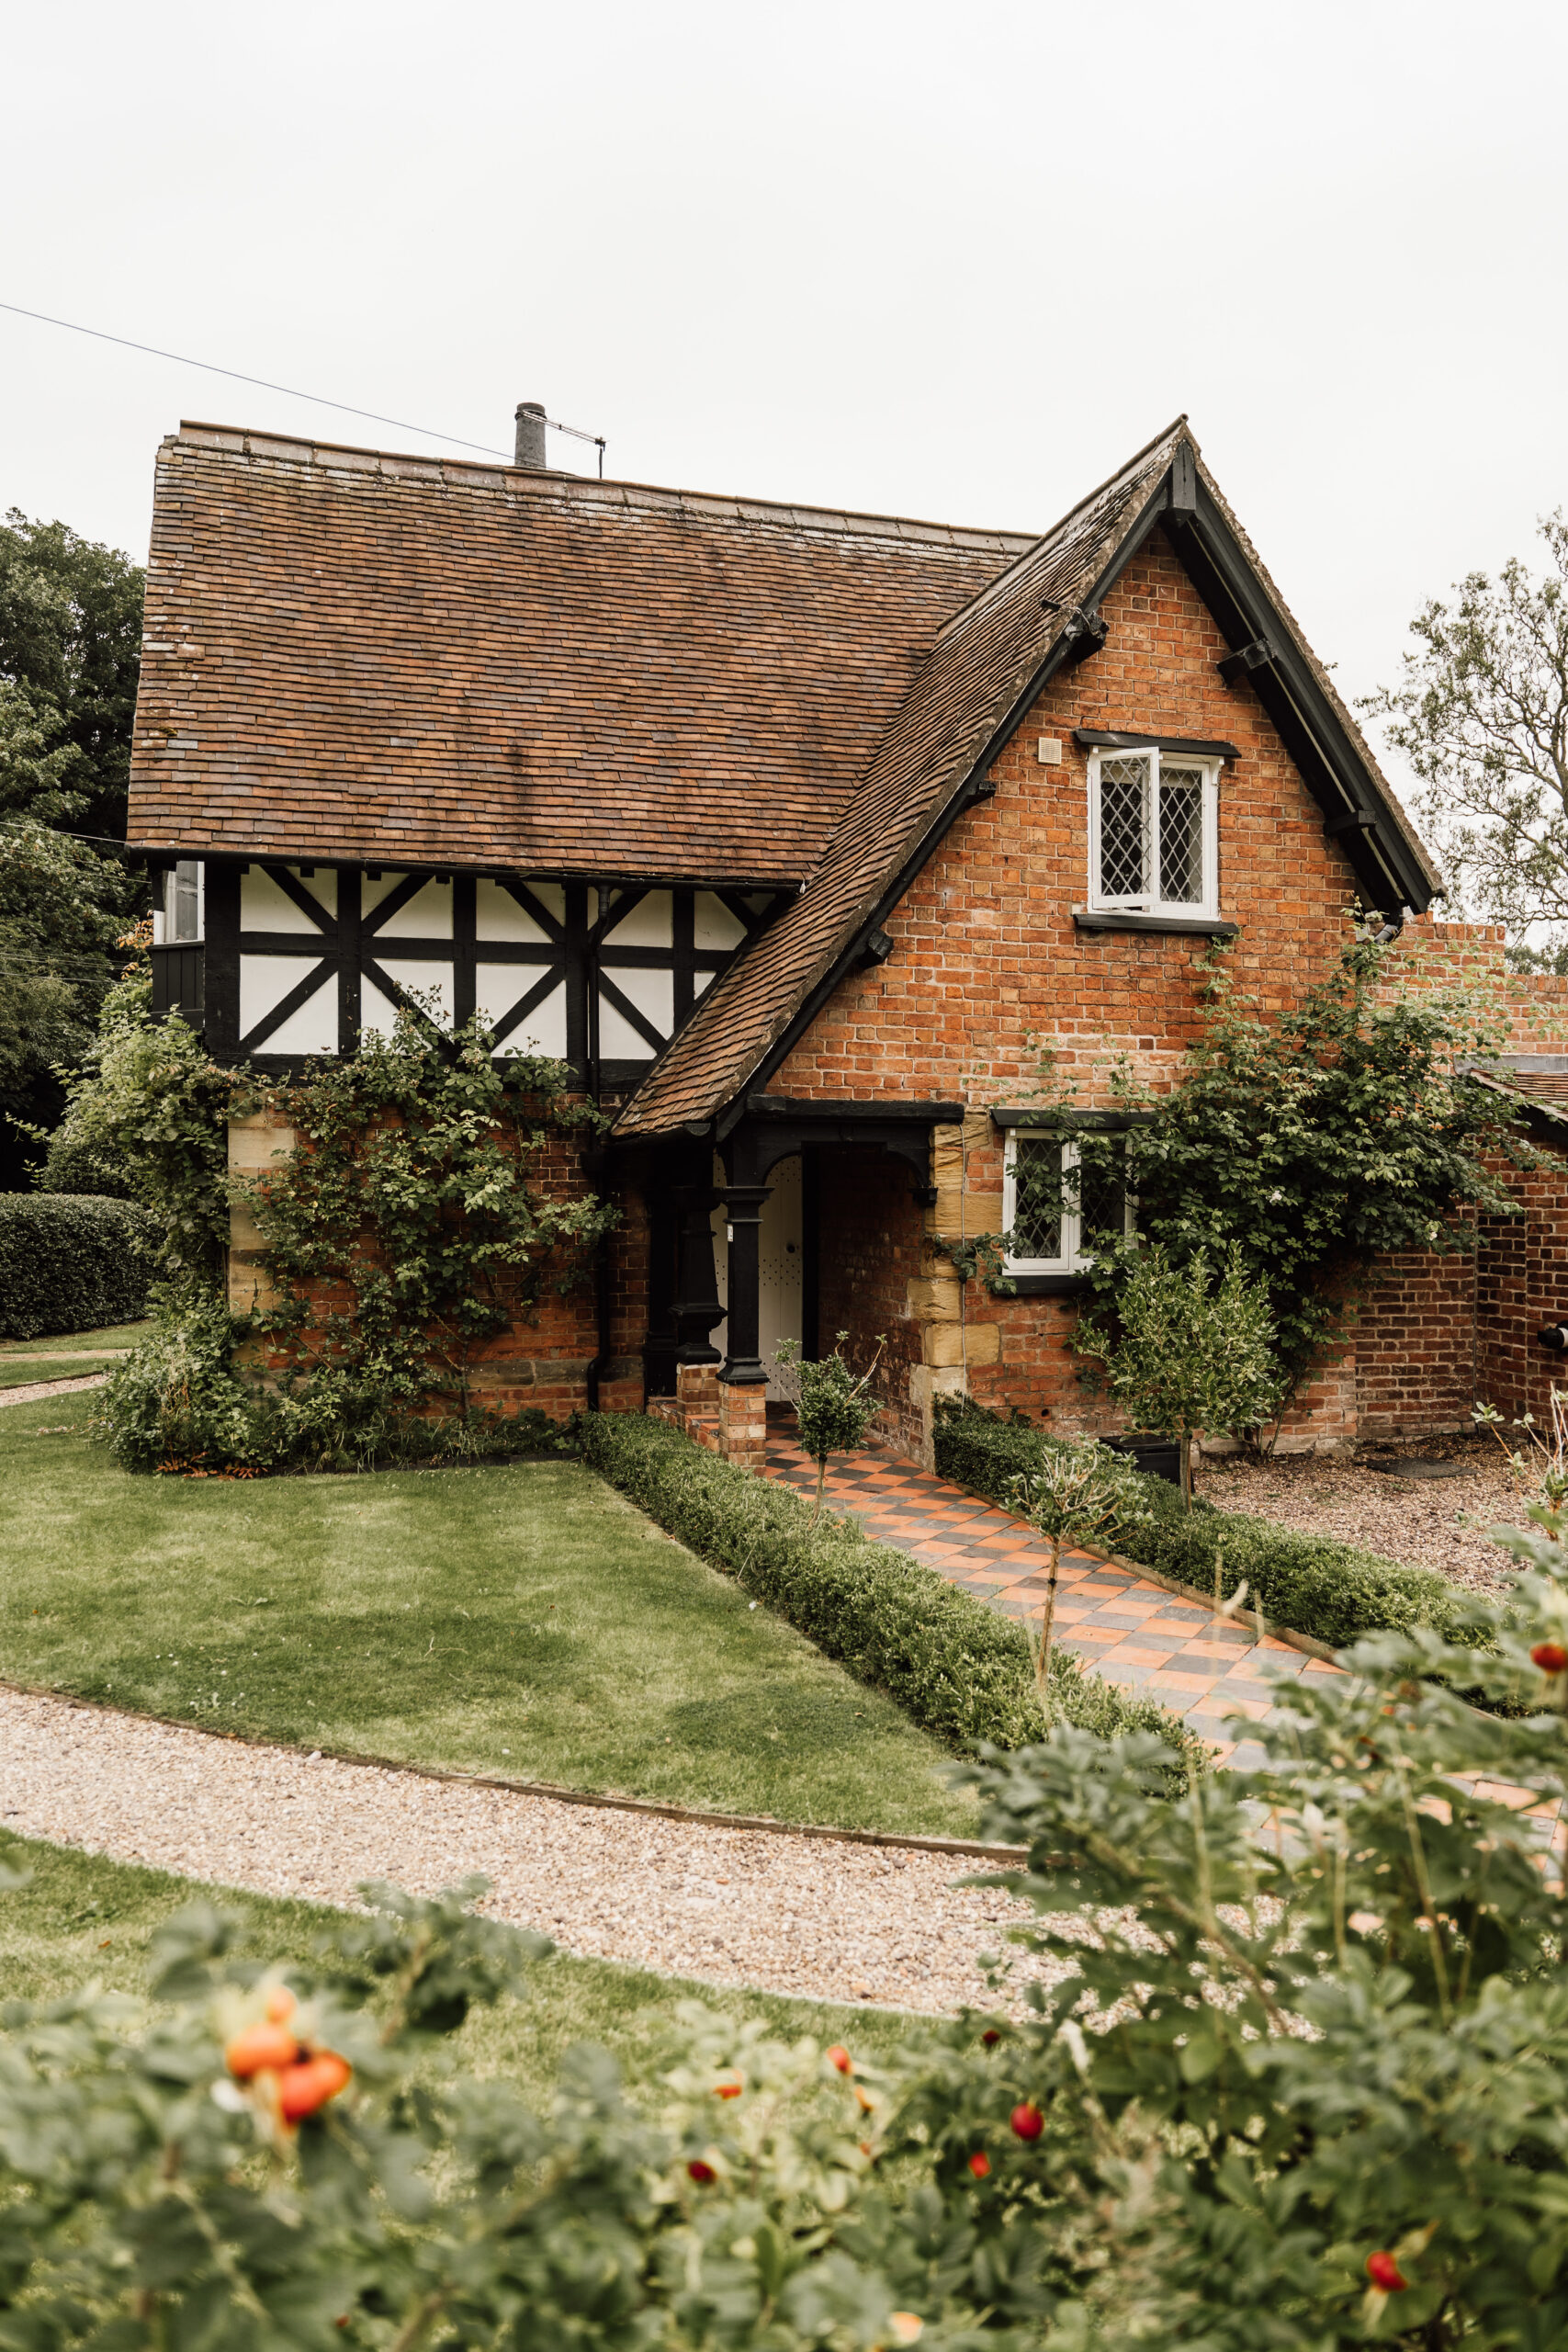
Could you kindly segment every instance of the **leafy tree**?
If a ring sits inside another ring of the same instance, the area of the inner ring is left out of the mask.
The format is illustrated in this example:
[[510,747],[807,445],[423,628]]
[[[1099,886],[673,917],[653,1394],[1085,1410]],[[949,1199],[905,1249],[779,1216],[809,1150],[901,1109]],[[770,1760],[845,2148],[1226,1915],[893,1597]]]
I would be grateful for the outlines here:
[[[28,1161],[43,1131],[58,1121],[66,1097],[58,1069],[78,1062],[90,1048],[94,1026],[114,975],[118,942],[127,935],[136,888],[118,864],[28,818],[0,825],[0,1188],[17,1188],[28,1182]],[[0,686],[0,728],[4,725],[4,689]]]
[[1176,1438],[1179,1445],[1183,1502],[1191,1508],[1191,1443],[1200,1433],[1226,1437],[1267,1422],[1278,1409],[1288,1381],[1274,1351],[1274,1330],[1264,1284],[1248,1277],[1238,1248],[1233,1243],[1218,1282],[1212,1282],[1208,1253],[1201,1246],[1182,1267],[1173,1265],[1163,1243],[1128,1251],[1117,1293],[1115,1329],[1084,1317],[1074,1333],[1074,1346],[1080,1353],[1102,1360],[1104,1385],[1128,1413],[1134,1428]]
[[1045,1442],[1039,1469],[1020,1474],[1010,1483],[1014,1506],[1045,1535],[1050,1544],[1049,1570],[1039,1634],[1034,1645],[1036,1690],[1048,1722],[1053,1714],[1048,1682],[1063,1544],[1101,1544],[1129,1527],[1148,1522],[1152,1519],[1135,1466],[1122,1455],[1091,1439],[1069,1443]]
[[[1535,1155],[1512,1129],[1507,1106],[1468,1066],[1497,1049],[1503,1034],[1487,1003],[1467,993],[1391,988],[1386,946],[1358,936],[1295,1010],[1267,1014],[1236,992],[1226,950],[1205,959],[1203,1029],[1173,1091],[1157,1096],[1122,1082],[1122,1099],[1143,1115],[1123,1137],[1090,1131],[1077,1136],[1084,1170],[1095,1170],[1108,1193],[1120,1177],[1135,1199],[1138,1231],[1181,1268],[1201,1250],[1225,1265],[1236,1251],[1248,1278],[1265,1286],[1276,1351],[1292,1389],[1334,1335],[1376,1258],[1406,1250],[1456,1252],[1474,1246],[1474,1214],[1515,1216],[1517,1205],[1489,1162],[1529,1166]],[[1089,1275],[1100,1314],[1113,1310],[1136,1262],[1110,1232],[1097,1235]],[[1059,1109],[1063,1128],[1072,1128],[1071,1108]]]
[[798,1341],[782,1341],[773,1361],[795,1388],[798,1433],[803,1448],[818,1464],[818,1482],[811,1521],[815,1524],[821,1510],[828,1463],[833,1453],[853,1452],[863,1444],[879,1407],[872,1383],[885,1346],[878,1337],[875,1353],[864,1372],[857,1376],[840,1352],[850,1333],[840,1330],[833,1354],[818,1362],[801,1361]]
[[80,831],[123,839],[141,631],[144,575],[124,554],[80,537],[62,523],[32,521],[13,508],[0,526],[0,808],[21,809],[51,823],[66,819]]
[[1389,739],[1409,759],[1425,788],[1417,808],[1456,888],[1475,912],[1517,930],[1534,924],[1556,925],[1544,950],[1517,947],[1510,952],[1520,968],[1562,968],[1568,942],[1568,527],[1560,510],[1538,525],[1549,565],[1538,581],[1517,558],[1508,560],[1495,581],[1478,571],[1458,583],[1453,603],[1431,600],[1411,624],[1417,649],[1404,655],[1401,683],[1367,698],[1362,707],[1386,722]]

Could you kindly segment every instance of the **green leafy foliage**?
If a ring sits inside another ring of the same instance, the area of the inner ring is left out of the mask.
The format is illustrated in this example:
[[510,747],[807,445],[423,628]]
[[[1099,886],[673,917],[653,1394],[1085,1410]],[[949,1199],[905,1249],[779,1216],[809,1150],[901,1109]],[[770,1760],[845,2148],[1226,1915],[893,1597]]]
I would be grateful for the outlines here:
[[[1182,1268],[1201,1250],[1223,1265],[1236,1252],[1249,1280],[1263,1284],[1280,1363],[1295,1385],[1333,1337],[1374,1259],[1404,1250],[1453,1252],[1473,1242],[1472,1213],[1514,1216],[1517,1206],[1488,1160],[1523,1165],[1534,1155],[1510,1130],[1508,1107],[1467,1067],[1501,1042],[1493,1010],[1461,992],[1391,989],[1387,947],[1359,938],[1296,1010],[1268,1015],[1237,996],[1224,949],[1207,959],[1205,1026],[1175,1089],[1159,1096],[1122,1089],[1141,1119],[1123,1135],[1074,1130],[1070,1107],[1055,1114],[1077,1139],[1085,1177],[1123,1178],[1136,1203],[1138,1232]],[[1099,1236],[1089,1276],[1100,1308],[1115,1311],[1136,1261]]]
[[[84,832],[123,837],[141,635],[143,573],[125,555],[85,539],[62,523],[30,520],[13,508],[0,526],[0,744],[16,740],[21,721],[7,730],[4,689],[48,748],[30,792],[14,777],[0,804],[51,821],[67,818]],[[5,755],[0,752],[0,779],[6,778]]]
[[[862,1680],[887,1691],[910,1717],[955,1747],[979,1737],[1010,1747],[1038,1737],[1043,1725],[1030,1642],[1022,1629],[908,1555],[867,1541],[854,1522],[835,1518],[815,1522],[807,1505],[784,1488],[718,1460],[667,1424],[630,1415],[590,1415],[581,1425],[584,1458],[664,1527],[764,1601]],[[1200,1767],[1207,1752],[1164,1708],[1128,1697],[1060,1651],[1051,1663],[1050,1697],[1055,1714],[1102,1732],[1139,1726],[1160,1733]]]
[[[735,2352],[863,2352],[919,2338],[942,2352],[1021,2352],[1037,2297],[1025,2266],[975,2265],[976,2237],[914,2165],[882,2165],[893,2097],[876,2068],[852,2081],[812,2037],[790,2041],[686,2000],[669,2022],[661,2073],[630,2099],[607,2053],[586,2044],[570,2051],[542,2111],[506,2082],[457,2075],[441,2047],[471,2007],[513,1997],[548,1945],[472,1915],[481,1879],[427,1903],[369,1885],[370,1917],[323,1930],[311,1964],[278,1969],[251,1955],[239,1917],[194,1902],[154,1939],[151,2006],[89,1989],[52,2005],[9,2004],[0,2026],[0,2342],[25,2352],[88,2345],[140,2352],[224,2343],[242,2352],[302,2352],[339,2345],[405,2352],[427,2346]],[[308,2047],[335,2051],[353,2069],[343,2090],[292,2129],[279,2123],[274,2074],[237,2078],[225,2063],[235,2035],[281,2009]]]
[[139,886],[118,860],[101,856],[85,843],[66,839],[32,816],[8,819],[3,815],[7,753],[6,686],[0,678],[0,1185],[23,1186],[29,1181],[40,1129],[46,1132],[60,1118],[66,1096],[58,1068],[77,1063],[90,1046],[100,1008],[122,956],[118,944],[127,934]]
[[156,1264],[162,1277],[216,1290],[231,1230],[227,1185],[227,1121],[241,1096],[241,1075],[211,1061],[196,1033],[176,1017],[154,1023],[151,1016],[152,978],[145,960],[138,960],[105,998],[96,1037],[71,1090],[65,1117],[51,1144],[43,1178],[47,1188],[75,1191],[86,1181],[113,1178],[157,1220]]
[[1417,808],[1452,885],[1479,914],[1516,929],[1540,922],[1553,925],[1545,948],[1517,954],[1519,968],[1560,969],[1568,915],[1568,527],[1560,510],[1538,525],[1550,564],[1539,582],[1517,558],[1506,562],[1495,581],[1475,571],[1457,585],[1457,603],[1430,600],[1411,624],[1416,649],[1404,654],[1401,684],[1368,698],[1362,707],[1387,722],[1390,741],[1409,760],[1424,789]]
[[879,1407],[872,1383],[884,1349],[879,1337],[875,1353],[864,1372],[857,1375],[842,1357],[841,1349],[849,1332],[840,1330],[833,1354],[816,1362],[802,1361],[798,1342],[787,1339],[781,1343],[774,1360],[795,1385],[797,1429],[802,1447],[818,1464],[818,1483],[812,1521],[820,1516],[828,1462],[834,1453],[852,1452],[863,1444]]
[[[485,1344],[536,1306],[547,1287],[563,1294],[582,1278],[591,1251],[615,1217],[575,1176],[567,1140],[595,1136],[602,1123],[592,1106],[571,1098],[567,1066],[540,1057],[518,1057],[502,1075],[493,1063],[489,1035],[476,1023],[451,1036],[404,1012],[392,1036],[365,1035],[355,1058],[325,1062],[302,1079],[252,1090],[250,1101],[298,1136],[293,1151],[243,1187],[265,1250],[271,1299],[253,1318],[273,1351],[340,1400],[378,1398],[383,1410],[411,1410],[434,1397],[468,1414],[473,1362]],[[554,1181],[547,1187],[530,1180],[547,1162]]]
[[[1052,2307],[1051,2346],[1202,2347],[1211,2352],[1335,2352],[1372,2340],[1433,2352],[1462,2345],[1548,2347],[1568,2329],[1568,2148],[1559,2084],[1568,2048],[1564,1884],[1543,1844],[1568,1765],[1561,1675],[1542,1676],[1531,1649],[1568,1639],[1568,1562],[1562,1522],[1545,1511],[1514,1546],[1527,1565],[1503,1604],[1472,1604],[1479,1656],[1428,1631],[1369,1639],[1344,1655],[1350,1673],[1291,1685],[1283,1724],[1251,1726],[1266,1755],[1258,1770],[1211,1776],[1173,1804],[1156,1797],[1167,1759],[1143,1737],[1104,1743],[1064,1728],[1033,1752],[987,1760],[977,1772],[991,1834],[1028,1843],[1032,1860],[1016,1884],[1039,1915],[1027,1940],[1059,1962],[1063,1973],[1032,1996],[1036,2020],[1000,2036],[992,2097],[983,2099],[969,2027],[946,2029],[947,2059],[908,2090],[901,2123],[949,2179],[976,2144],[994,2154],[976,2223],[1015,2255],[1032,2235]],[[1038,2135],[1010,2148],[999,2122],[1009,2098],[1031,2102]],[[1476,1677],[1499,1713],[1477,1713],[1447,1685]]]
[[[1198,1500],[1188,1513],[1175,1487],[1158,1478],[1139,1476],[1147,1519],[1127,1524],[1117,1538],[1118,1553],[1201,1591],[1232,1599],[1246,1581],[1248,1607],[1258,1606],[1272,1622],[1337,1647],[1376,1631],[1432,1627],[1461,1645],[1479,1640],[1464,1594],[1439,1573],[1408,1567],[1332,1539],[1297,1532],[1248,1514],[1224,1512]],[[1007,1508],[1020,1473],[1032,1473],[1059,1443],[1022,1419],[1004,1420],[967,1399],[940,1400],[935,1429],[935,1464],[942,1475]]]
[[1092,1439],[1044,1448],[1032,1469],[1017,1474],[1009,1486],[1011,1507],[1046,1535],[1050,1547],[1047,1584],[1034,1654],[1036,1687],[1043,1713],[1050,1718],[1049,1664],[1063,1545],[1104,1545],[1152,1517],[1143,1498],[1145,1482],[1125,1458]]
[[22,1339],[98,1327],[141,1316],[146,1303],[156,1230],[153,1221],[133,1206],[116,1199],[64,1198],[26,1193],[0,1193],[0,1339]]
[[1179,1441],[1183,1500],[1191,1506],[1191,1445],[1198,1433],[1225,1437],[1253,1429],[1276,1412],[1287,1384],[1274,1351],[1274,1329],[1263,1282],[1248,1278],[1239,1250],[1233,1242],[1217,1282],[1212,1279],[1208,1252],[1201,1246],[1182,1266],[1173,1265],[1163,1243],[1125,1250],[1115,1291],[1115,1328],[1081,1317],[1072,1341],[1078,1353],[1102,1361],[1104,1385],[1136,1429],[1172,1437]]

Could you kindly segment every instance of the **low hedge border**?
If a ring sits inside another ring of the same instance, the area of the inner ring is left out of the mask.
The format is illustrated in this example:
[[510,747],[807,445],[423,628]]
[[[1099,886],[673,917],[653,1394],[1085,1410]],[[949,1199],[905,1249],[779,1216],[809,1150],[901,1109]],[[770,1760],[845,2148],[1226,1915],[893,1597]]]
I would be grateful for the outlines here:
[[[910,1556],[868,1540],[855,1522],[825,1515],[813,1529],[809,1507],[784,1487],[728,1464],[668,1424],[640,1416],[589,1414],[579,1424],[584,1458],[600,1475],[706,1561],[729,1575],[859,1679],[887,1692],[909,1716],[957,1751],[978,1740],[1011,1750],[1041,1741],[1048,1727],[1036,1698],[1029,1642],[1023,1629]],[[1058,1649],[1052,1661],[1052,1693],[1062,1719],[1105,1736],[1153,1731],[1179,1752],[1183,1786],[1188,1767],[1207,1769],[1209,1747],[1171,1713],[1153,1702],[1132,1699]]]
[[92,1329],[135,1320],[145,1315],[159,1223],[151,1212],[120,1200],[98,1196],[0,1193],[0,1339],[24,1339]]
[[[1178,1489],[1151,1476],[1143,1482],[1153,1520],[1117,1536],[1119,1553],[1131,1563],[1150,1567],[1207,1597],[1213,1591],[1216,1559],[1221,1563],[1221,1590],[1228,1598],[1246,1578],[1248,1600],[1279,1624],[1336,1650],[1372,1632],[1429,1626],[1454,1644],[1474,1647],[1479,1635],[1466,1622],[1466,1600],[1440,1574],[1405,1566],[1329,1538],[1294,1532],[1251,1515],[1222,1511],[1200,1500],[1186,1512]],[[1028,1423],[1008,1421],[964,1399],[940,1413],[935,1432],[935,1464],[942,1475],[1001,1506],[1010,1508],[1010,1481],[1021,1472],[1036,1467],[1052,1440]]]

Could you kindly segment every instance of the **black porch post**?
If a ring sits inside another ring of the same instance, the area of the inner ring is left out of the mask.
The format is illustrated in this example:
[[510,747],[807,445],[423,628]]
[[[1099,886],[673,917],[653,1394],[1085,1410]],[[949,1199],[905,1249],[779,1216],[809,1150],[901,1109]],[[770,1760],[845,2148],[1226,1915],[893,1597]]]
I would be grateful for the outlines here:
[[772,1188],[766,1184],[727,1183],[723,1188],[729,1230],[728,1324],[728,1352],[717,1378],[729,1386],[765,1385],[768,1374],[760,1358],[760,1229],[762,1208]]
[[711,1147],[705,1143],[672,1158],[667,1171],[667,1194],[675,1226],[675,1291],[670,1308],[675,1333],[676,1366],[716,1366],[722,1359],[708,1336],[726,1312],[717,1294],[711,1213],[717,1196],[711,1180]]

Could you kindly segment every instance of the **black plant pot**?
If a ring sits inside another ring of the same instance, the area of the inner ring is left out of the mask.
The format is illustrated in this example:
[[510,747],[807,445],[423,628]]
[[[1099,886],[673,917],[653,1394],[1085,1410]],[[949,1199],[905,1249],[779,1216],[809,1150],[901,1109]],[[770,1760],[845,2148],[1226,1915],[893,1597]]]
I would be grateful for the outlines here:
[[1180,1442],[1158,1436],[1134,1436],[1111,1437],[1100,1441],[1110,1449],[1131,1456],[1141,1474],[1161,1478],[1180,1487]]

